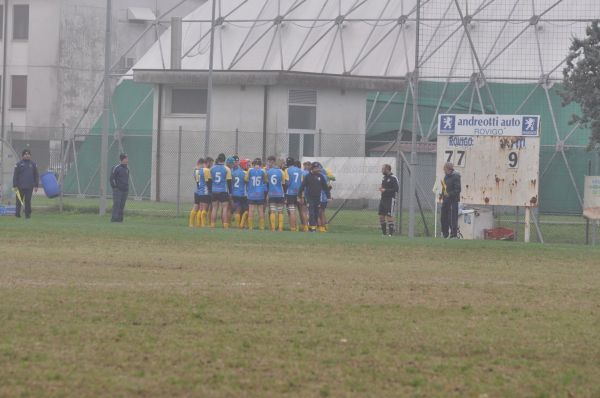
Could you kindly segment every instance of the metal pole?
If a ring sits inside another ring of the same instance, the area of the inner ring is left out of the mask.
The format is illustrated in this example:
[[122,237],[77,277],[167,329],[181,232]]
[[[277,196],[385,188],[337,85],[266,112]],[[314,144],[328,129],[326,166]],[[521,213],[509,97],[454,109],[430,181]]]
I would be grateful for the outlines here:
[[417,0],[416,9],[416,21],[415,44],[415,64],[412,78],[413,90],[413,121],[411,143],[411,152],[410,163],[412,171],[409,176],[410,177],[409,192],[409,219],[408,234],[409,238],[415,238],[415,212],[417,161],[417,140],[418,118],[418,107],[419,95],[418,91],[419,69],[419,47],[420,15],[421,1]]
[[60,195],[59,208],[61,213],[63,212],[64,184],[64,177],[65,161],[64,157],[65,153],[65,145],[64,147],[65,139],[65,134],[66,128],[64,122],[62,125],[61,143],[60,160],[60,171],[59,175],[60,187]]
[[524,238],[524,242],[529,244],[530,240],[530,235],[531,225],[530,221],[531,213],[531,207],[525,207],[525,221]]
[[[590,222],[589,218],[586,218],[586,245],[589,245],[590,229]],[[589,159],[588,166],[588,171],[587,175],[590,176],[591,174],[592,165],[592,161],[590,160]]]
[[5,189],[4,172],[4,145],[6,144],[5,129],[6,89],[7,61],[7,43],[9,42],[7,39],[8,14],[9,4],[9,0],[4,0],[3,41],[3,60],[2,69],[1,96],[0,138],[1,143],[0,150],[0,190],[0,200],[3,196],[4,192],[9,192]]
[[515,215],[514,234],[514,240],[517,241],[518,239],[519,221],[519,206],[516,206],[515,211]]
[[182,126],[179,126],[178,143],[178,163],[177,186],[177,205],[176,216],[179,217],[180,215],[181,195],[180,191],[181,183],[181,169],[182,147]]
[[108,157],[108,140],[110,117],[110,81],[111,35],[112,5],[112,0],[107,0],[106,7],[106,24],[105,47],[104,86],[104,113],[102,119],[102,130],[101,143],[99,193],[100,193],[99,213],[100,217],[106,214],[107,200],[107,179]]
[[[398,220],[398,225],[397,229],[398,231],[398,235],[402,235],[403,223],[403,207],[404,185],[404,158],[400,155],[400,171],[399,194],[399,203],[398,207],[399,211]],[[399,148],[398,155],[401,153]]]
[[235,154],[239,154],[239,130],[240,129],[236,128],[235,133]]
[[322,155],[322,129],[320,128],[318,132],[318,149],[319,147],[318,156],[321,157]]
[[209,154],[211,127],[212,98],[213,86],[213,73],[214,51],[214,38],[215,20],[216,0],[212,0],[211,28],[210,39],[209,71],[208,77],[207,98],[206,123],[205,146],[204,155],[206,158]]

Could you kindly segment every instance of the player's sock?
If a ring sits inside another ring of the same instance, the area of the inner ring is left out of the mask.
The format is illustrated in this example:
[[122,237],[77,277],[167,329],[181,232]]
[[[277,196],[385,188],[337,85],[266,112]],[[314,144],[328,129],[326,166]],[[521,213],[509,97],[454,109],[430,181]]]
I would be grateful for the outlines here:
[[241,228],[241,215],[238,213],[237,212],[234,216],[235,221],[235,225],[240,228]]
[[205,210],[204,209],[201,213],[202,221],[201,220],[201,225],[202,227],[206,227],[207,226],[209,221],[208,220],[208,212]]
[[188,224],[189,227],[192,228],[196,225],[197,211],[198,210],[191,210],[189,215]]
[[283,214],[279,214],[278,217],[278,228],[280,232],[283,231],[284,221],[284,216]]
[[304,225],[303,227],[303,231],[306,232],[310,231],[309,230],[309,226],[308,225]]
[[254,225],[254,217],[250,217],[249,218],[248,213],[246,213],[248,224],[248,229],[251,230],[253,229]]
[[229,229],[229,225],[231,224],[228,223],[224,223],[223,226],[224,229]]
[[198,210],[196,214],[196,216],[195,223],[196,227],[201,227],[203,226],[202,221],[202,211],[200,210]]
[[326,227],[320,226],[319,228],[319,232],[327,232],[325,228]]
[[276,219],[275,212],[274,214],[273,212],[269,214],[270,223],[271,231],[275,231],[276,226],[275,221],[276,223]]
[[259,217],[259,228],[260,230],[264,230],[265,228],[265,221],[263,217]]
[[388,225],[388,233],[389,235],[393,235],[395,231],[395,227],[393,222],[389,222]]
[[241,218],[240,227],[241,228],[245,228],[246,225],[248,221],[248,212],[244,212]]
[[382,222],[380,223],[383,235],[387,235],[387,227],[386,222]]

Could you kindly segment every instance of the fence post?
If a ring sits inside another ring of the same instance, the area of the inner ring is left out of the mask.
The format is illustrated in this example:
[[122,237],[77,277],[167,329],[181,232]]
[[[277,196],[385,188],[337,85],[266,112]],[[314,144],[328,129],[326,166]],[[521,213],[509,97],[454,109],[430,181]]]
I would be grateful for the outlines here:
[[322,129],[320,128],[318,132],[318,156],[321,157],[322,155]]
[[65,152],[64,148],[65,136],[65,123],[62,124],[61,138],[60,165],[60,172],[59,177],[60,185],[59,183],[60,190],[60,194],[59,209],[62,214],[63,208],[64,186],[64,176],[65,162],[64,158]]
[[[399,187],[399,193],[398,218],[397,227],[398,235],[402,235],[403,208],[404,182],[404,158],[401,156],[399,156],[400,160],[400,164]],[[399,155],[401,149],[399,145],[397,154]]]
[[235,133],[235,154],[239,154],[239,130],[240,129],[236,128]]
[[180,196],[181,174],[181,166],[182,144],[182,126],[179,126],[178,141],[178,159],[177,188],[177,205],[176,216],[179,217],[180,215]]

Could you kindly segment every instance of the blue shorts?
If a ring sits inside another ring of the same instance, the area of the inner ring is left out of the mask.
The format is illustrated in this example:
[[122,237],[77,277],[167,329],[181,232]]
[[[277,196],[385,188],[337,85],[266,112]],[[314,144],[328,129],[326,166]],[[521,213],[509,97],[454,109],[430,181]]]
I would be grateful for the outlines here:
[[251,205],[257,205],[261,206],[265,204],[265,201],[263,200],[254,200],[248,199],[248,204]]
[[248,206],[248,201],[246,197],[238,196],[232,196],[233,204],[233,210],[234,212],[238,210],[240,210],[240,212],[243,212],[247,210]]
[[319,207],[323,209],[326,209],[327,208],[328,202],[326,201],[324,202],[320,202],[320,206]]

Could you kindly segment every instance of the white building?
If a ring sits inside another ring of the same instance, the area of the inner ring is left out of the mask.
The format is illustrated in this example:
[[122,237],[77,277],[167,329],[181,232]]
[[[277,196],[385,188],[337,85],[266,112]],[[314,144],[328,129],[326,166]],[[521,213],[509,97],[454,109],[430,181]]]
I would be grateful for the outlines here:
[[[0,4],[0,33],[1,43],[0,56],[3,60],[0,82],[4,91],[4,100],[1,109],[4,137],[14,145],[18,152],[25,146],[32,147],[36,158],[45,168],[49,155],[49,140],[61,139],[61,124],[65,124],[68,135],[84,113],[103,78],[106,1],[100,0],[2,0]],[[154,24],[160,14],[174,9],[163,17],[164,21],[171,15],[184,15],[206,0],[189,0],[183,3],[179,0],[113,0],[113,11],[112,58],[115,65],[114,72],[121,73],[128,70],[143,53],[156,41],[156,37],[166,29],[164,24]],[[93,124],[101,112],[103,96],[99,95],[89,108],[89,112],[80,125],[82,134]],[[143,32],[147,32],[124,57],[120,57]]]

